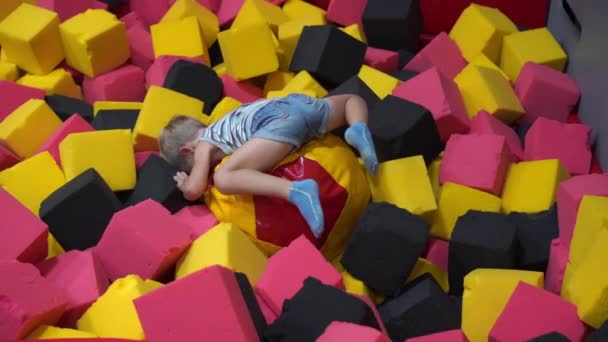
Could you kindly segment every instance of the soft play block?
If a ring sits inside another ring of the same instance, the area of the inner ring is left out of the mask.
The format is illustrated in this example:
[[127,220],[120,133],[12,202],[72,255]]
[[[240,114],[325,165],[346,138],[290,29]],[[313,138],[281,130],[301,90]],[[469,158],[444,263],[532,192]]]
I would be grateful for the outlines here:
[[[435,120],[442,142],[447,142],[449,138],[452,134],[465,133],[469,132],[469,118],[461,95],[458,87],[453,80],[442,75],[437,67],[432,67],[427,70],[396,87],[392,92],[393,95],[418,104],[430,110]],[[427,91],[430,89],[434,91]]]
[[127,129],[132,130],[134,127],[136,122],[139,115],[140,110],[134,109],[129,109],[125,110],[100,110],[96,115],[94,119],[91,124],[97,131],[106,130]]
[[191,228],[190,235],[193,239],[197,239],[219,223],[214,214],[203,204],[192,205],[187,206],[178,211],[173,215]]
[[75,83],[71,73],[62,68],[58,68],[45,75],[28,74],[17,80],[18,84],[41,89],[45,91],[46,95],[58,94],[75,98],[80,99],[82,98],[82,93],[80,87]]
[[476,268],[493,268],[508,269],[516,267],[517,247],[517,227],[504,215],[497,213],[486,212],[471,210],[458,219],[450,240],[449,249],[449,269],[450,293],[456,295],[462,295],[465,276]]
[[15,82],[18,76],[18,70],[16,64],[11,63],[2,61],[1,63],[0,61],[0,80],[5,80]]
[[155,55],[157,57],[164,55],[177,55],[187,57],[203,58],[208,61],[208,49],[206,45],[199,26],[198,21],[195,16],[189,16],[182,19],[166,21],[161,22],[150,27],[151,36]]
[[153,86],[162,86],[164,83],[167,75],[174,63],[180,60],[185,60],[198,63],[204,64],[204,60],[201,58],[194,58],[181,56],[171,55],[158,56],[146,71],[146,87],[150,88]]
[[213,109],[221,99],[224,88],[222,80],[218,76],[213,69],[203,64],[186,60],[177,60],[171,67],[167,73],[162,86],[200,100],[204,103],[203,113],[211,113]]
[[138,102],[142,101],[145,95],[145,79],[144,70],[134,65],[126,65],[122,67],[94,78],[85,77],[83,81],[83,88],[84,98],[87,102],[92,104],[97,101],[115,101]]
[[587,342],[600,342],[605,341],[608,337],[608,322],[605,322],[600,328],[593,332],[587,335]]
[[242,5],[238,11],[238,13],[231,26],[233,28],[239,28],[253,25],[262,24],[266,25],[275,32],[279,25],[290,20],[286,13],[282,9],[282,8],[270,2],[263,0],[246,0],[241,1]]
[[469,342],[469,340],[462,330],[448,330],[450,331],[441,332],[424,336],[413,338],[407,339],[406,342],[440,342],[444,341],[457,342]]
[[380,99],[384,99],[393,92],[393,90],[400,84],[400,80],[388,74],[367,65],[362,65],[361,69],[357,75],[360,79],[368,85]]
[[558,332],[553,332],[545,334],[544,334],[529,340],[527,341],[532,342],[570,342],[570,339]]
[[42,100],[38,99],[32,99],[22,105],[0,122],[0,143],[9,148],[18,156],[22,158],[27,158],[32,156],[57,129],[61,126],[62,122],[46,103]]
[[345,27],[341,27],[340,30],[341,30],[349,35],[354,38],[366,44],[367,44],[367,41],[364,33],[361,27],[361,25],[357,24],[352,24],[350,25]]
[[96,101],[93,105],[93,111],[94,115],[103,110],[140,110],[143,104],[142,102],[135,102],[113,101]]
[[152,86],[148,91],[145,98],[133,132],[133,141],[136,151],[158,150],[158,137],[161,131],[176,114],[187,115],[199,120],[203,121],[203,102],[175,91],[157,86]]
[[2,50],[6,55],[6,61],[14,64],[32,74],[43,75],[50,72],[62,61],[64,57],[59,30],[60,20],[57,13],[28,3],[22,3],[0,23],[0,43]]
[[413,52],[417,51],[418,39],[422,29],[422,16],[420,10],[419,1],[385,0],[368,1],[362,16],[362,22],[369,45],[379,48],[391,50],[407,49]]
[[464,287],[462,317],[462,330],[471,341],[487,341],[488,335],[519,282],[523,282],[541,288],[543,287],[543,272],[537,272],[502,269],[479,268],[468,273],[464,279]]
[[470,134],[492,134],[504,137],[509,151],[512,158],[512,161],[517,162],[523,159],[523,152],[522,145],[515,130],[487,112],[485,111],[481,111],[470,121]]
[[146,151],[142,152],[136,152],[135,155],[136,167],[137,171],[139,171],[148,159],[150,156],[155,155],[160,156],[160,153],[156,151]]
[[314,5],[308,2],[301,0],[286,0],[282,7],[283,12],[292,20],[314,16],[323,17],[327,14],[325,10]]
[[549,259],[545,276],[545,289],[556,294],[560,294],[562,287],[566,269],[568,264],[568,255],[569,253],[568,246],[562,243],[559,237],[551,241],[551,243]]
[[507,213],[514,212],[533,213],[548,210],[555,202],[557,190],[560,183],[570,178],[569,174],[558,159],[549,159],[545,160],[523,162],[511,164],[505,182],[502,199],[503,212]]
[[20,162],[12,167],[0,172],[0,185],[36,215],[38,215],[41,202],[57,189],[65,183],[65,178],[63,173],[51,155],[47,152],[42,152]]
[[[258,339],[255,327],[248,311],[246,303],[240,291],[239,285],[233,272],[220,266],[212,266],[166,285],[159,289],[134,300],[135,306],[145,333],[146,341],[156,342],[172,340],[187,341],[253,341]],[[196,306],[199,313],[195,315],[189,314],[192,306]]]
[[549,332],[559,332],[566,336],[573,341],[582,341],[586,330],[584,323],[577,318],[576,306],[549,292],[525,283],[519,283],[498,319],[489,334],[489,341],[524,341]]
[[239,11],[244,3],[244,0],[221,0],[217,13],[216,11],[221,27],[222,26],[230,25],[236,17]]
[[245,302],[251,318],[255,327],[258,336],[261,340],[263,337],[263,333],[267,326],[267,320],[265,315],[262,311],[262,305],[259,304],[258,298],[246,274],[238,272],[233,273],[235,276],[242,295]]
[[470,64],[454,79],[459,88],[470,118],[476,116],[480,111],[484,110],[507,124],[511,124],[522,116],[525,112],[515,92],[508,81],[498,71],[488,68]]
[[524,153],[524,159],[528,161],[536,160],[559,159],[566,170],[572,175],[584,175],[589,173],[590,169],[592,155],[591,150],[591,128],[583,124],[569,124],[541,117],[534,122],[526,134]]
[[306,91],[310,91],[313,93],[312,97],[321,98],[325,97],[328,93],[326,89],[311,75],[306,71],[300,71],[295,75],[293,79],[289,81],[283,89],[285,91],[289,93],[301,93]]
[[155,57],[151,34],[143,24],[136,24],[127,28],[127,35],[130,52],[130,62],[135,65],[145,70],[147,70],[154,61]]
[[0,171],[13,166],[18,163],[22,159],[16,155],[9,149],[1,145],[0,146]]
[[53,95],[48,95],[44,97],[44,99],[50,107],[62,121],[68,120],[73,114],[77,114],[82,117],[85,121],[90,123],[93,119],[93,107],[81,99],[60,95],[57,94]]
[[16,260],[26,263],[36,263],[43,260],[47,257],[48,249],[47,243],[48,231],[47,225],[4,189],[0,188],[0,205],[3,209],[3,218],[0,224],[0,234],[3,238],[1,243],[0,254],[0,260]]
[[489,59],[495,63],[500,61],[503,38],[518,31],[517,26],[503,13],[497,8],[475,4],[470,4],[462,13],[450,31],[449,35],[460,48],[464,57],[468,60],[470,60],[480,53],[484,53]]
[[449,242],[443,240],[431,238],[428,243],[426,251],[423,257],[431,263],[435,265],[445,272],[449,271],[448,270],[448,262],[449,246]]
[[455,225],[459,217],[465,214],[470,210],[476,210],[490,212],[500,212],[501,208],[501,200],[500,198],[485,192],[455,183],[447,182],[442,185],[438,199],[438,209],[431,226],[431,235],[438,238],[449,240]]
[[46,325],[41,325],[25,338],[28,340],[49,340],[49,339],[57,341],[74,341],[74,340],[82,342],[85,341],[89,341],[88,339],[98,338],[95,334],[74,329],[66,328],[62,328]]
[[277,56],[279,59],[279,70],[288,70],[296,48],[304,27],[307,26],[324,25],[327,23],[323,15],[315,15],[313,16],[307,16],[285,22],[278,26],[277,37],[279,44],[277,51]]
[[[378,172],[376,176],[367,174],[372,196],[372,202],[387,202],[395,205],[400,208],[404,209],[415,215],[428,216],[437,209],[437,205],[424,159],[421,155],[412,157],[399,159],[386,162],[379,164]],[[403,189],[408,189],[408,191],[403,191]]]
[[567,74],[554,69],[548,66],[539,64],[532,62],[526,62],[524,65],[514,85],[515,91],[526,111],[526,115],[522,118],[526,122],[531,123],[539,117],[543,117],[561,122],[565,122],[572,111],[580,99],[581,94],[575,80]]
[[293,296],[301,287],[304,280],[309,277],[314,277],[327,285],[342,289],[344,288],[342,278],[339,272],[328,262],[323,257],[319,251],[304,235],[292,241],[289,245],[270,257],[264,272],[255,286],[255,290],[276,314],[280,313],[285,301]]
[[444,31],[438,35],[406,64],[403,69],[421,73],[431,68],[436,67],[445,77],[452,79],[462,71],[466,67],[467,63],[462,54],[458,46]]
[[136,177],[135,162],[130,130],[122,129],[115,130],[75,133],[67,136],[59,145],[61,162],[67,181],[71,180],[89,168],[95,168],[100,175],[113,191],[131,190],[135,187]]
[[234,110],[240,107],[242,104],[241,102],[233,98],[225,95],[215,107],[209,116],[208,124],[215,122],[229,113]]
[[418,258],[417,262],[406,280],[406,284],[410,283],[419,277],[427,273],[431,275],[440,286],[445,293],[449,292],[449,286],[448,273],[442,270],[437,266],[433,264],[427,260],[423,258]]
[[17,8],[20,4],[25,3],[34,4],[37,2],[34,0],[6,0],[8,1],[3,1],[1,5],[0,6],[0,21],[2,20]]
[[95,8],[95,1],[93,0],[72,1],[68,0],[37,0],[36,4],[40,7],[56,12],[59,16],[60,21],[64,21],[88,9]]
[[[176,263],[178,259],[190,245],[191,241],[188,227],[180,221],[171,215],[169,211],[153,200],[149,199],[133,206],[129,206],[115,214],[110,221],[101,239],[94,250],[104,266],[110,279],[114,280],[129,274],[136,274],[147,279],[157,279],[163,276],[168,269]],[[130,245],[128,249],[120,248],[126,244]]]
[[368,46],[364,58],[364,63],[369,66],[373,68],[381,71],[387,73],[395,72],[398,68],[398,58],[399,56],[397,52],[388,50],[374,48]]
[[0,284],[0,295],[3,299],[4,304],[0,308],[0,319],[3,323],[0,327],[0,339],[23,339],[40,324],[52,325],[58,322],[67,304],[67,299],[65,293],[56,287],[49,281],[41,276],[37,269],[33,265],[11,260],[12,261],[0,261],[0,279],[5,279]]
[[362,0],[350,1],[348,0],[330,0],[327,9],[327,19],[332,22],[339,24],[343,26],[348,26],[352,24],[357,24],[361,23],[362,17],[368,1]]
[[77,326],[79,330],[93,333],[100,337],[106,337],[130,339],[135,340],[144,340],[144,333],[133,300],[162,287],[164,284],[148,279],[143,279],[135,275],[131,275],[114,281],[103,294],[95,301],[78,321]]
[[343,341],[347,340],[353,342],[390,342],[390,339],[379,330],[369,327],[351,323],[335,321],[329,324],[323,333],[315,342],[326,342]]
[[368,287],[362,281],[357,279],[344,270],[345,271],[341,271],[345,288],[345,291],[349,293],[367,297],[370,298],[374,298],[374,295]]
[[99,241],[112,217],[115,213],[122,209],[122,204],[106,183],[95,169],[90,168],[77,176],[58,189],[42,202],[40,210],[40,218],[50,226],[50,231],[55,238],[66,251],[75,249],[80,250],[85,250],[96,245]]
[[101,296],[107,289],[110,284],[104,269],[101,264],[90,250],[82,252],[80,251],[70,251],[39,263],[37,266],[41,274],[58,288],[64,290],[67,296],[68,302],[65,311],[61,320],[61,325],[70,327],[75,326],[76,322],[95,300]]
[[400,288],[413,268],[418,258],[422,253],[427,241],[429,232],[429,223],[407,211],[389,203],[381,202],[368,205],[345,249],[341,262],[347,271],[372,289],[384,294],[391,294]]
[[224,85],[224,90],[223,97],[230,97],[242,103],[246,103],[253,102],[260,99],[264,97],[262,89],[257,87],[251,83],[246,81],[238,81],[229,75],[223,75],[219,78],[221,78]]
[[295,77],[295,73],[281,71],[277,71],[271,73],[267,75],[264,83],[264,87],[263,91],[265,96],[270,91],[277,91],[281,90]]
[[559,44],[548,29],[544,27],[515,33],[507,36],[503,40],[500,64],[501,69],[509,76],[511,80],[517,80],[522,70],[526,63],[532,62],[549,67],[558,71],[564,71],[568,57]]
[[0,80],[0,94],[2,94],[2,101],[0,101],[0,122],[2,121],[10,114],[30,99],[44,99],[45,94],[43,90],[21,85],[8,81]]
[[130,53],[125,25],[112,14],[106,11],[98,9],[92,9],[75,16],[61,24],[60,29],[67,64],[77,70],[90,77],[94,77],[112,70],[126,62]]
[[[205,2],[211,2],[206,0],[201,1],[191,0],[176,0],[162,18],[160,22],[164,22],[178,20],[191,16],[195,16],[198,22],[201,34],[205,42],[205,46],[209,47],[216,41],[220,28],[218,19],[211,8],[207,7],[206,6]],[[218,0],[210,0],[214,2]]]
[[165,13],[170,9],[172,1],[170,0],[161,0],[151,3],[145,0],[129,0],[130,9],[138,15],[146,25],[151,25],[159,22]]
[[474,57],[470,60],[470,64],[472,64],[480,67],[484,67],[498,71],[506,80],[511,81],[508,75],[501,69],[491,60],[483,53],[479,53],[478,55]]

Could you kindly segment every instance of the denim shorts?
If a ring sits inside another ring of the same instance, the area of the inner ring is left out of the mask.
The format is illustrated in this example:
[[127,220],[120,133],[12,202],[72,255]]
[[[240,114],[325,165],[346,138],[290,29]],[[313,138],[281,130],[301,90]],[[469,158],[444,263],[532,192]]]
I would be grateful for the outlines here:
[[328,101],[321,99],[316,99],[303,94],[291,94],[285,97],[279,98],[269,101],[267,105],[257,111],[252,120],[252,134],[251,138],[261,138],[276,141],[293,145],[295,151],[303,145],[312,139],[320,137],[326,134],[327,127],[331,114],[331,107]]

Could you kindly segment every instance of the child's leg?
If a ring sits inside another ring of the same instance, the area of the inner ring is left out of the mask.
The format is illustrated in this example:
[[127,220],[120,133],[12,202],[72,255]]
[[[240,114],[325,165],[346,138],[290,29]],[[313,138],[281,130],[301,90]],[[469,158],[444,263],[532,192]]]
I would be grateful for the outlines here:
[[319,237],[323,231],[324,219],[319,197],[317,183],[313,180],[308,180],[293,182],[265,173],[282,160],[293,149],[293,145],[264,139],[253,138],[235,151],[221,167],[214,173],[214,184],[219,191],[227,195],[243,193],[257,195],[278,197],[287,200],[296,206],[304,217],[315,236]]

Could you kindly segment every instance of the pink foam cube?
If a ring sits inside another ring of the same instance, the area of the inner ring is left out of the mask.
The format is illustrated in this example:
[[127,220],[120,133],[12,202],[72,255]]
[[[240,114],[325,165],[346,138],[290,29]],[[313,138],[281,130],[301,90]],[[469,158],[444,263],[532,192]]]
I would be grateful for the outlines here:
[[146,81],[146,85],[148,88],[154,85],[157,86],[162,86],[165,80],[167,74],[170,70],[174,63],[179,60],[185,60],[198,63],[204,63],[203,59],[199,58],[194,58],[178,56],[165,55],[163,56],[159,56],[147,70],[145,77]]
[[278,315],[273,312],[259,294],[255,293],[256,299],[262,313],[267,323],[268,324],[272,324],[278,317]]
[[424,258],[441,269],[446,272],[448,271],[449,242],[443,240],[437,239],[430,239],[427,251]]
[[407,339],[406,342],[469,342],[469,341],[465,334],[460,330],[452,330],[428,335],[414,338]]
[[77,1],[69,0],[37,0],[36,4],[40,7],[56,12],[58,14],[61,21],[64,21],[80,13],[84,12],[88,9],[96,8],[96,4],[95,0],[81,0]]
[[26,102],[31,99],[44,99],[45,94],[44,90],[36,88],[21,85],[8,81],[0,80],[0,122],[2,121],[17,108]]
[[221,27],[225,27],[230,25],[236,17],[243,4],[245,0],[222,0],[219,6],[217,13],[218,19]]
[[175,0],[157,0],[153,1],[145,0],[130,0],[130,6],[131,10],[139,15],[146,25],[152,25],[157,23],[161,20],[164,15],[170,8],[174,1]]
[[398,69],[399,56],[397,52],[393,51],[376,48],[372,47],[368,47],[365,54],[364,59],[364,63],[374,68],[384,72],[389,73],[397,71]]
[[134,12],[130,12],[124,16],[123,15],[120,19],[125,25],[126,29],[128,29],[136,25],[140,25],[144,27],[145,27],[145,25],[143,21],[139,15]]
[[300,236],[269,259],[265,270],[255,287],[256,291],[264,300],[275,314],[280,314],[285,300],[291,298],[302,288],[304,280],[311,276],[316,278],[324,284],[342,289],[344,289],[343,281],[339,272],[328,262],[314,245],[305,236]]
[[0,206],[2,214],[2,219],[0,219],[0,260],[17,260],[26,263],[35,263],[45,259],[48,253],[48,225],[28,209],[4,189],[0,186]]
[[436,122],[439,133],[443,142],[446,142],[452,134],[465,133],[469,131],[469,120],[463,100],[458,87],[454,81],[442,75],[437,67],[432,67],[415,77],[401,84],[394,89],[392,93],[394,96],[399,97],[418,104],[428,109],[432,114]]
[[471,121],[470,125],[471,133],[482,134],[494,134],[503,136],[506,140],[507,145],[514,162],[520,162],[523,158],[523,151],[520,140],[515,130],[510,127],[495,117],[491,115],[486,111],[480,111]]
[[20,161],[20,157],[16,155],[9,149],[1,145],[0,146],[0,171],[11,167],[16,164]]
[[135,299],[134,303],[144,331],[147,342],[155,342],[178,341],[184,342],[215,341],[260,341],[234,274],[231,270],[220,266],[211,266],[170,283],[154,291]]
[[452,39],[444,31],[436,36],[402,69],[412,71],[423,72],[433,67],[437,67],[442,74],[451,80],[462,71],[467,64],[462,54],[460,49]]
[[450,182],[463,185],[493,194],[497,196],[501,195],[504,182],[509,165],[511,160],[504,137],[492,134],[476,134],[464,135],[456,134],[451,137],[446,145],[445,152],[440,168],[440,183]]
[[135,274],[146,279],[160,279],[170,267],[174,265],[191,243],[190,232],[190,227],[171,215],[169,211],[156,201],[149,199],[138,204],[126,208],[115,214],[94,251],[104,267],[110,279],[115,280],[130,274]]
[[221,76],[224,88],[223,96],[228,96],[233,98],[243,103],[248,103],[253,102],[259,99],[264,97],[263,90],[255,86],[247,81],[238,81],[228,75]]
[[95,9],[99,9],[108,10],[109,8],[108,4],[99,0],[95,0],[94,3],[93,8]]
[[348,26],[352,24],[361,24],[362,16],[368,1],[369,0],[329,0],[329,4],[327,8],[327,18],[328,20],[343,26]]
[[[198,0],[199,4],[200,4],[205,7],[211,11],[215,13],[217,13],[220,7],[220,5],[222,1],[220,0]],[[172,0],[174,1],[176,0]]]
[[135,158],[136,166],[137,170],[139,170],[151,155],[155,155],[160,156],[160,153],[157,151],[142,151],[140,152],[135,152]]
[[33,265],[14,261],[0,261],[0,317],[0,340],[11,339],[21,339],[25,337],[41,324],[52,325],[56,324],[62,315],[67,304],[67,300],[63,291],[57,288],[49,281],[40,275],[39,271]]
[[128,40],[131,53],[130,58],[131,63],[147,71],[149,67],[153,64],[155,57],[151,35],[150,33],[143,24],[135,24],[128,28],[127,31]]
[[566,245],[561,243],[560,238],[552,240],[548,265],[545,275],[544,286],[546,290],[556,294],[560,294],[563,282],[564,274],[568,261],[569,249]]
[[38,150],[37,153],[48,151],[61,168],[61,161],[59,149],[60,144],[70,133],[91,132],[96,130],[91,125],[78,114],[73,114],[64,122]]
[[576,223],[579,206],[582,199],[585,195],[608,196],[608,174],[593,174],[589,175],[576,176],[560,183],[557,193],[557,206],[558,210],[559,234],[561,240],[565,245],[569,246],[573,237],[573,233]]
[[198,205],[186,206],[173,215],[190,228],[190,234],[193,241],[218,224],[219,222],[213,213],[209,210],[207,206],[199,203]]
[[519,76],[514,85],[514,89],[526,111],[526,115],[521,120],[526,123],[532,123],[539,117],[549,118],[561,122],[566,122],[568,117],[577,103],[581,95],[578,87],[574,79],[569,75],[549,67],[531,62],[527,62],[524,66]]
[[106,273],[101,264],[91,250],[83,251],[72,250],[41,262],[37,266],[41,274],[58,288],[64,290],[67,296],[68,302],[66,309],[60,323],[63,327],[75,327],[76,322],[84,313],[89,308],[91,304],[105,292],[109,285],[109,281]]
[[321,342],[347,341],[352,342],[390,342],[391,340],[381,332],[372,328],[351,323],[334,321],[328,326],[324,332],[316,341]]
[[83,83],[83,90],[85,101],[92,103],[96,101],[123,101],[142,102],[146,92],[145,85],[145,75],[144,70],[134,65],[126,65],[124,66],[94,78],[85,77]]
[[567,124],[542,117],[537,119],[527,132],[525,140],[524,159],[528,161],[534,160],[553,159],[559,159],[570,174],[573,175],[588,174],[590,169],[592,155],[590,143],[591,128],[583,124]]
[[500,315],[489,334],[489,341],[494,342],[525,341],[552,332],[559,332],[573,341],[582,341],[586,331],[584,323],[578,319],[576,306],[556,295],[545,290],[520,281],[515,289],[503,311]]

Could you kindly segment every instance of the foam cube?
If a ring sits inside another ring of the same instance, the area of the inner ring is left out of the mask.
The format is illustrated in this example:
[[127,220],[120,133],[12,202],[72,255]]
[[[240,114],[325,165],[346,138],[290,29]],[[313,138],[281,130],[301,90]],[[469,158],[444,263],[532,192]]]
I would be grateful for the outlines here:
[[113,101],[96,101],[93,105],[93,111],[94,115],[103,110],[140,110],[143,104],[142,102],[135,102]]
[[277,71],[267,75],[266,80],[264,83],[264,87],[263,91],[265,96],[269,91],[278,91],[283,89],[296,75],[290,72]]
[[450,182],[446,182],[441,187],[440,194],[438,200],[438,209],[431,226],[431,235],[449,241],[459,216],[460,217],[469,211],[474,210],[498,213],[501,209],[501,200],[500,198],[485,192],[465,186]]
[[[240,9],[237,9],[238,13],[234,19],[231,28],[240,28],[260,24],[266,25],[274,31],[281,24],[288,21],[290,19],[281,7],[264,0],[245,0],[240,2],[241,4]],[[240,6],[237,4],[229,4],[229,6]]]
[[89,103],[93,103],[97,101],[125,101],[138,102],[142,101],[145,95],[145,82],[144,71],[139,67],[132,65],[127,65],[94,78],[85,77],[83,83],[84,98]]
[[448,262],[449,246],[449,242],[443,240],[431,238],[427,246],[427,249],[424,255],[424,259],[428,260],[429,262],[438,267],[443,271],[446,272],[448,271]]
[[448,331],[442,332],[428,335],[409,339],[408,338],[407,342],[439,342],[443,341],[462,342],[467,342],[469,341],[466,335],[460,330],[450,330]]
[[211,113],[209,117],[208,123],[210,124],[218,120],[230,112],[237,108],[243,104],[241,102],[235,99],[225,95],[215,107]]
[[306,2],[302,0],[287,0],[283,5],[282,9],[285,14],[292,20],[296,20],[301,18],[314,17],[312,16],[321,17],[325,17],[326,11],[318,7],[313,4]]
[[186,206],[173,215],[183,223],[187,224],[191,229],[190,236],[195,240],[204,234],[219,223],[214,214],[203,204],[194,205]]
[[166,79],[168,73],[176,62],[180,60],[185,60],[198,63],[204,64],[204,60],[201,58],[193,58],[181,56],[169,55],[164,55],[155,59],[153,64],[146,70],[146,76],[145,74],[147,88],[151,88],[153,86],[162,86]]
[[44,90],[47,95],[57,94],[71,97],[81,99],[82,95],[80,87],[75,83],[70,73],[64,69],[60,68],[44,75],[27,74],[16,81],[19,84]]
[[55,94],[45,96],[44,99],[52,110],[53,110],[60,119],[65,122],[75,114],[79,115],[81,118],[90,123],[93,119],[94,115],[92,106],[81,99],[61,95]]
[[474,57],[470,60],[470,64],[472,64],[476,66],[492,69],[499,72],[506,80],[511,81],[508,75],[483,53],[479,53],[478,55]]
[[517,162],[523,159],[523,152],[522,145],[516,132],[510,127],[492,115],[485,111],[481,111],[470,121],[470,134],[492,134],[504,137],[506,143],[513,162]]
[[[430,110],[435,120],[442,142],[447,142],[449,138],[452,134],[467,133],[469,129],[469,118],[461,95],[458,87],[455,82],[441,74],[439,69],[433,67],[418,75],[396,87],[392,92],[393,95],[418,104]],[[434,91],[427,91],[430,89]]]
[[304,91],[310,91],[313,93],[313,97],[321,98],[325,97],[328,93],[322,85],[317,82],[307,71],[302,71],[297,73],[293,79],[285,86],[283,90],[287,92],[296,93],[301,93]]
[[38,0],[36,3],[38,6],[55,12],[59,15],[60,21],[64,21],[88,9],[95,8],[95,0],[90,0],[78,1],[76,2],[68,0]]
[[545,275],[545,289],[556,294],[560,294],[568,262],[568,246],[562,243],[560,238],[555,238],[551,243],[549,259],[547,269]]
[[227,68],[228,73],[233,77],[238,80],[248,79],[269,73],[278,70],[278,60],[274,46],[272,33],[268,27],[262,23],[258,25],[234,28],[219,33],[218,39]]
[[202,64],[185,60],[177,60],[171,67],[166,75],[162,86],[200,100],[204,103],[204,113],[211,113],[213,109],[221,99],[223,91],[223,84],[221,80],[213,70],[207,66]]
[[18,163],[21,159],[21,158],[17,156],[11,151],[7,148],[4,147],[0,145],[0,171],[13,166]]
[[466,67],[467,63],[462,54],[459,47],[445,32],[441,32],[413,58],[402,68],[404,69],[421,73],[434,67],[438,69],[445,77],[452,79],[462,71]]
[[98,9],[92,9],[75,16],[61,24],[60,29],[67,64],[77,70],[90,77],[94,77],[112,70],[126,62],[130,53],[125,25],[112,14],[106,11]]
[[253,102],[263,97],[263,90],[257,87],[251,83],[246,81],[238,81],[229,75],[224,75],[220,77],[224,85],[224,96],[231,97],[238,101],[242,103],[246,103]]
[[196,17],[192,16],[188,16],[178,20],[163,21],[150,27],[151,35],[154,49],[155,57],[163,55],[175,55],[187,57],[192,57],[208,59],[208,50]]
[[135,154],[135,158],[137,171],[139,171],[148,159],[150,156],[155,155],[160,156],[160,153],[156,151],[146,151],[142,152],[136,152]]
[[400,83],[399,79],[373,68],[363,64],[357,76],[370,87],[379,98],[383,99],[390,95],[394,90]]
[[380,102],[380,99],[369,86],[356,75],[350,78],[329,92],[328,96],[338,95],[345,94],[354,94],[359,96],[363,98],[367,105],[369,112]]
[[460,48],[464,57],[468,60],[470,60],[480,53],[484,53],[489,59],[495,63],[500,62],[502,44],[504,37],[512,34],[518,31],[517,26],[503,13],[499,9],[478,4],[471,4],[463,11],[449,33],[450,36]]
[[524,114],[524,110],[515,92],[508,81],[498,71],[488,68],[469,64],[461,73],[456,76],[455,81],[459,88],[470,118],[472,118],[481,111],[484,110],[507,124],[511,124],[518,119]]
[[11,63],[7,62],[0,62],[0,80],[12,81],[15,82],[18,76],[18,70],[16,64]]
[[533,213],[548,210],[555,201],[558,187],[560,183],[571,177],[558,159],[547,159],[547,160],[533,161],[516,163],[511,165],[507,174],[504,187],[502,199],[503,211],[508,214],[512,212]]
[[362,29],[362,25],[358,24],[352,24],[350,25],[345,27],[341,27],[340,30],[341,30],[349,35],[363,43],[367,44],[367,41],[364,33]]
[[37,340],[60,339],[79,339],[79,341],[84,341],[81,339],[92,338],[98,338],[94,334],[74,329],[65,328],[61,328],[45,325],[41,325],[30,334],[27,337],[28,340]]
[[195,0],[176,0],[162,18],[160,22],[164,22],[183,19],[190,16],[195,16],[199,25],[201,34],[205,42],[205,46],[210,47],[216,40],[220,29],[219,24],[219,20],[210,7],[205,6],[205,4]]
[[446,294],[449,290],[449,284],[448,273],[442,270],[437,266],[433,264],[427,260],[423,258],[418,258],[418,259],[412,270],[405,283],[407,284],[415,280],[419,277],[427,273],[431,275]]
[[381,0],[367,3],[362,16],[362,21],[366,36],[370,45],[379,48],[391,50],[406,49],[413,51],[417,50],[418,37],[421,32],[422,26],[422,16],[420,10],[419,1]]
[[12,167],[0,172],[0,185],[13,196],[31,211],[38,216],[41,202],[57,189],[65,183],[65,178],[63,173],[51,155],[47,152],[42,152],[20,162]]
[[501,269],[478,268],[467,274],[464,279],[464,287],[462,321],[462,330],[471,341],[480,341],[487,340],[488,335],[493,326],[508,302],[516,287],[521,282],[534,286],[543,288],[543,272],[537,272]]
[[373,68],[381,71],[387,73],[395,72],[398,68],[398,53],[394,51],[387,50],[374,48],[368,46],[364,58],[364,63],[369,66]]
[[320,342],[329,342],[342,340],[346,340],[354,342],[390,342],[389,338],[380,331],[372,328],[351,323],[349,323],[334,321],[328,325],[323,334],[315,341]]
[[97,131],[104,130],[116,130],[125,129],[132,130],[134,127],[138,117],[140,111],[136,109],[131,109],[127,110],[102,110],[97,113],[94,119],[91,124]]
[[330,0],[327,9],[327,19],[335,23],[339,24],[343,26],[348,26],[354,24],[360,24],[361,22],[364,11],[368,1],[362,0],[351,1],[339,0]]
[[[489,334],[489,341],[523,341],[550,332],[560,332],[571,340],[578,341],[583,339],[586,329],[583,322],[578,319],[575,306],[562,299],[558,296],[544,290],[525,283],[519,283],[498,319]],[[525,329],[520,328],[525,325]]]
[[89,168],[94,168],[113,191],[129,190],[135,188],[136,180],[135,163],[130,131],[125,129],[77,133],[68,135],[59,145],[61,163],[68,181],[74,178]]
[[21,85],[8,81],[0,80],[0,94],[2,94],[2,101],[0,101],[0,122],[2,122],[5,118],[19,107],[31,99],[44,99],[45,94],[43,90]]
[[587,335],[587,341],[590,342],[600,342],[604,340],[608,337],[608,323],[604,323],[599,329]]
[[0,25],[0,44],[8,62],[13,63],[30,73],[40,75],[47,74],[52,70],[62,61],[64,57],[59,30],[59,17],[56,13],[29,3],[22,3],[3,20]]
[[62,122],[46,103],[42,100],[38,99],[32,99],[20,106],[0,123],[0,142],[11,149],[17,155],[22,158],[26,158],[31,157],[54,132],[57,129],[61,126]]
[[33,0],[9,0],[2,2],[2,5],[0,5],[0,21],[2,20],[17,8],[20,4],[25,3],[33,4],[37,3]]
[[143,295],[161,288],[164,285],[151,279],[143,279],[135,275],[130,275],[115,281],[108,287],[107,291],[96,300],[77,322],[78,329],[84,331],[92,333],[100,337],[140,340],[144,340],[144,332],[133,301]]
[[155,57],[151,35],[150,33],[143,24],[136,24],[127,28],[127,36],[130,52],[130,62],[146,71],[154,61]]
[[262,310],[262,306],[258,303],[258,298],[246,274],[238,272],[234,273],[236,279],[243,298],[246,304],[248,311],[249,315],[251,318],[258,336],[262,340],[264,332],[267,326],[267,321]]

